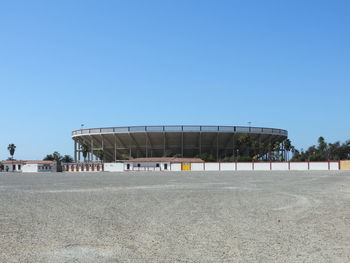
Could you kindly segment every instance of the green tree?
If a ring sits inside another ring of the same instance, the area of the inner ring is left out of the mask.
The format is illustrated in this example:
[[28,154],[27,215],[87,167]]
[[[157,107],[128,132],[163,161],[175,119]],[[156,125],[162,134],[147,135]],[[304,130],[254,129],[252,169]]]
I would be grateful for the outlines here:
[[69,155],[64,155],[62,158],[62,162],[65,163],[72,163],[73,162],[73,158]]
[[196,157],[201,159],[207,162],[214,162],[218,160],[214,157],[214,155],[206,153],[202,153],[204,154],[198,155]]
[[15,151],[16,147],[15,144],[11,143],[12,144],[9,144],[7,148],[11,156],[12,161],[13,159],[13,158]]
[[63,157],[61,156],[59,152],[55,151],[53,154],[49,154],[44,157],[43,160],[48,161],[55,161],[59,162],[62,161]]
[[287,140],[284,140],[283,144],[285,152],[285,160],[288,161],[289,159],[289,154],[292,149],[292,145],[290,140],[289,139],[285,139]]
[[55,161],[61,161],[62,159],[62,157],[59,152],[55,151],[53,154],[53,157]]
[[54,159],[53,155],[51,154],[46,155],[43,159],[45,161],[53,161]]
[[320,136],[318,139],[318,147],[319,151],[324,152],[327,150],[327,143],[325,141],[324,137]]
[[104,156],[104,152],[101,148],[101,150],[97,150],[95,153],[95,155],[100,159],[98,160],[103,161]]
[[87,155],[88,155],[89,151],[88,145],[84,143],[82,143],[81,146],[81,151],[83,155],[84,161],[85,163],[86,159]]
[[315,161],[338,160],[343,160],[350,159],[350,142],[349,140],[344,143],[338,141],[333,143],[326,143],[325,139],[322,136],[318,138],[318,144],[316,147],[315,145],[311,146],[304,152],[303,150],[299,152],[295,148],[294,151],[292,161]]

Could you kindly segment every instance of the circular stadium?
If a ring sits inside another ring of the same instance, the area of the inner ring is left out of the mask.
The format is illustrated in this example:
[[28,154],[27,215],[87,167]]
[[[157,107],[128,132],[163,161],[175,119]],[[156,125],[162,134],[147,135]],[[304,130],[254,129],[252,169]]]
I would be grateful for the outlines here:
[[74,141],[74,158],[76,162],[83,160],[91,161],[100,159],[105,162],[114,162],[118,160],[130,159],[144,157],[198,157],[204,159],[215,161],[225,160],[228,158],[246,157],[248,159],[261,159],[273,146],[280,145],[288,136],[288,131],[281,129],[256,127],[232,126],[192,126],[188,125],[178,126],[173,125],[169,126],[136,126],[81,129],[72,132],[72,138]]

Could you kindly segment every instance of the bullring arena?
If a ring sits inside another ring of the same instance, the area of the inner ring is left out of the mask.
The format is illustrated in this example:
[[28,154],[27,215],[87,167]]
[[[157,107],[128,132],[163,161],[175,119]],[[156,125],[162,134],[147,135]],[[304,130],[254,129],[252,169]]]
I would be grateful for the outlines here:
[[128,159],[146,157],[193,157],[205,154],[213,155],[218,160],[227,156],[248,155],[253,149],[248,149],[247,144],[247,140],[264,146],[256,152],[262,154],[267,153],[267,145],[270,144],[282,143],[288,136],[288,131],[281,129],[255,127],[233,126],[197,126],[193,125],[181,126],[135,126],[85,129],[77,130],[72,132],[72,138],[74,141],[74,161],[79,162],[82,158],[82,145],[85,145],[88,149],[87,161],[96,159],[96,152],[102,150],[104,154],[103,162],[114,162],[124,156],[128,157]]

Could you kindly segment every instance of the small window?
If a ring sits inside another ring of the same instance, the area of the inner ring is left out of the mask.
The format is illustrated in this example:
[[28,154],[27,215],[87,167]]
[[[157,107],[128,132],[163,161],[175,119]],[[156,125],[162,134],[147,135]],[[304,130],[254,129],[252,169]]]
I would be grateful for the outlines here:
[[160,167],[159,163],[157,163],[156,166],[157,168]]
[[18,165],[18,170],[21,170],[21,165]]
[[165,162],[164,166],[164,170],[167,170],[167,164]]
[[142,166],[138,163],[137,166],[138,167]]
[[127,170],[130,170],[130,164],[127,164]]
[[13,169],[15,172],[16,168],[16,165],[13,165]]

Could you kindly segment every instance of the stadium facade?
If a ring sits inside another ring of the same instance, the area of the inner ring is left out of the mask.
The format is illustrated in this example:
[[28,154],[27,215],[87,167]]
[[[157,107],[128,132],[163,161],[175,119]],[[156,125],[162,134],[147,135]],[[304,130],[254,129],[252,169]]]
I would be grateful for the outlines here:
[[[145,157],[200,157],[204,155],[211,156],[220,161],[226,157],[243,156],[247,156],[259,158],[268,152],[272,145],[281,145],[284,140],[288,138],[288,132],[282,129],[255,127],[233,126],[194,126],[196,125],[174,126],[137,126],[82,129],[71,132],[74,143],[74,158],[77,163],[84,159],[89,161],[96,160],[100,157],[105,162],[114,162],[118,160]],[[86,158],[82,158],[84,154]]]

